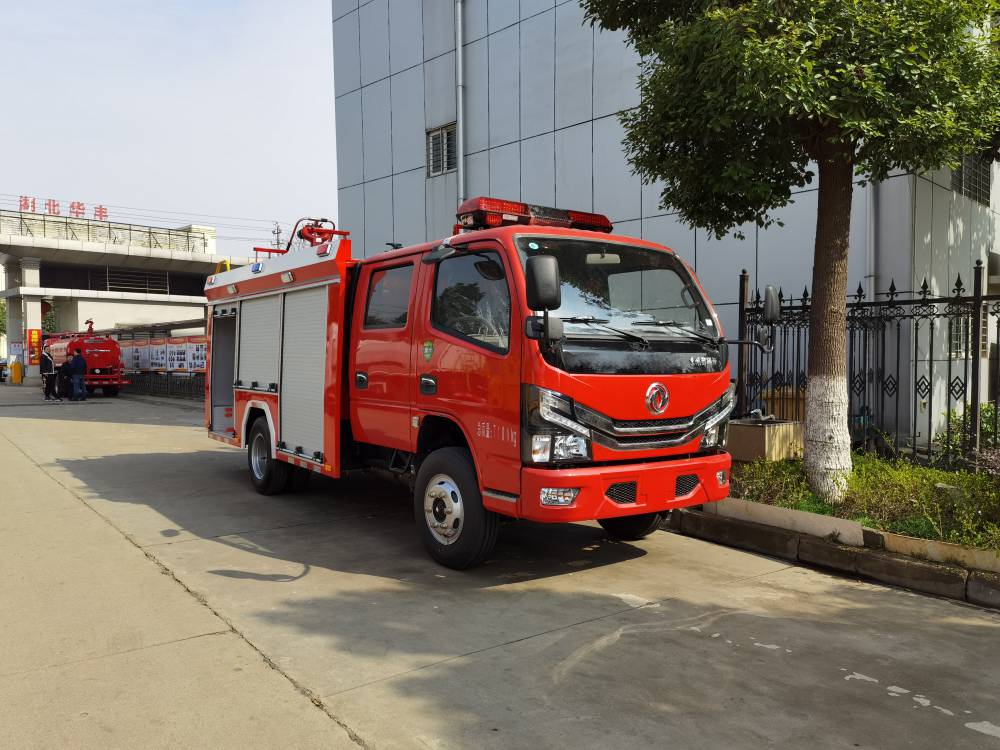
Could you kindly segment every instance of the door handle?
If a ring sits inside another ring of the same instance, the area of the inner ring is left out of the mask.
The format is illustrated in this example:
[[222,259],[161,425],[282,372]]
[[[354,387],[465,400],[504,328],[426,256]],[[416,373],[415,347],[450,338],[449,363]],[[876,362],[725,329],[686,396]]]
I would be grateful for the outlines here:
[[355,384],[357,389],[367,389],[369,384],[368,377],[367,373],[359,371],[355,373]]
[[435,377],[428,375],[421,375],[419,379],[419,389],[421,394],[426,395],[435,395],[437,392],[437,381]]

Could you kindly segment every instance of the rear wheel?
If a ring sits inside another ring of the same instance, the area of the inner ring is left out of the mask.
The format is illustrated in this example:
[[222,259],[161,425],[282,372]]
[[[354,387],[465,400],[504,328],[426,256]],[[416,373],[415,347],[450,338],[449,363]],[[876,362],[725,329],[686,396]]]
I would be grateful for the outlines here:
[[251,427],[247,446],[248,456],[248,464],[251,480],[256,490],[260,493],[266,495],[278,494],[284,491],[288,483],[290,465],[284,462],[279,461],[271,456],[271,439],[269,427],[265,417],[258,417]]
[[484,509],[472,457],[466,449],[450,447],[434,451],[422,463],[418,472],[414,492],[414,512],[420,536],[430,555],[438,562],[447,567],[460,570],[478,565],[493,551],[497,539],[499,523],[497,514]]
[[621,517],[602,519],[598,519],[598,523],[614,538],[622,540],[631,541],[642,539],[660,528],[664,516],[660,513],[648,513]]

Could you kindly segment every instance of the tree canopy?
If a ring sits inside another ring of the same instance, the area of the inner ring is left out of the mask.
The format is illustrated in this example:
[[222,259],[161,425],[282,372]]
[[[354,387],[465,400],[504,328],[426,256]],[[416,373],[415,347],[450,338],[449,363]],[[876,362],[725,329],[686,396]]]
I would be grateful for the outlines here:
[[881,179],[895,169],[915,171],[956,164],[964,154],[982,152],[1000,131],[1000,36],[989,22],[1000,10],[999,0],[748,0],[744,2],[712,2],[704,0],[582,0],[589,19],[607,29],[623,29],[642,56],[640,106],[624,114],[627,156],[645,181],[663,180],[662,203],[678,209],[683,220],[720,236],[742,223],[771,224],[773,211],[789,202],[793,191],[808,184],[814,176],[811,164],[831,149],[840,149],[859,176]]

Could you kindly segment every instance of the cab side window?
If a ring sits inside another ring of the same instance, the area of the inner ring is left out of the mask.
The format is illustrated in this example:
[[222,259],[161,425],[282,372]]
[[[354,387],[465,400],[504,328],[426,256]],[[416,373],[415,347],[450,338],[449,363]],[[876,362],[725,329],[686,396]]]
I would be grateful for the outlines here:
[[438,263],[431,317],[434,326],[496,352],[505,353],[509,348],[511,300],[503,264],[498,253],[487,251],[471,252],[447,259]]
[[413,265],[409,265],[376,270],[371,274],[367,299],[363,329],[405,328],[407,321],[407,315],[411,292]]

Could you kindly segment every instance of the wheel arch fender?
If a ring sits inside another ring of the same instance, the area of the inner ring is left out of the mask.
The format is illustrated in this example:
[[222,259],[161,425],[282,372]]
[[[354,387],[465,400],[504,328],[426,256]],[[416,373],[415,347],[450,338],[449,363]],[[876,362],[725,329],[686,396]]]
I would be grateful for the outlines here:
[[270,437],[270,444],[269,449],[271,458],[276,458],[276,445],[277,435],[273,418],[271,414],[270,405],[263,401],[255,400],[250,400],[247,403],[243,416],[243,420],[240,433],[242,436],[244,446],[249,446],[249,433],[252,426],[258,417],[264,416],[268,425]]

